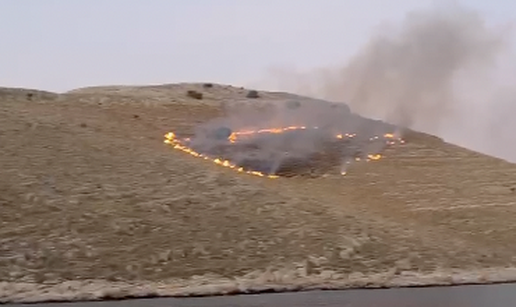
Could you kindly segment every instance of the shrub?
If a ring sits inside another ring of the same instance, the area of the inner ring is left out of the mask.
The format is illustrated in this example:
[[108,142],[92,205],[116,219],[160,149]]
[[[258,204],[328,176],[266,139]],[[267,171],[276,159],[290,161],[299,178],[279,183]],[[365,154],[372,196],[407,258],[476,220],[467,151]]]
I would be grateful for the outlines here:
[[187,96],[195,99],[199,100],[203,99],[203,94],[194,90],[188,90],[187,92]]
[[292,100],[287,102],[287,108],[292,109],[296,109],[300,107],[301,105],[302,104],[298,101],[296,100]]
[[250,90],[247,94],[246,97],[249,98],[258,98],[260,97],[258,91],[254,90]]

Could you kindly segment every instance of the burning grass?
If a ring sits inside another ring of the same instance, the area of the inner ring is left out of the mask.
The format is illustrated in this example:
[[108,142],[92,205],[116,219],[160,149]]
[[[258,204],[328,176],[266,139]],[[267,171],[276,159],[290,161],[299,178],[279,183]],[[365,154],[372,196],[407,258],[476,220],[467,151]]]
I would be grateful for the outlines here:
[[[175,149],[182,151],[195,157],[210,161],[218,165],[232,169],[238,172],[271,179],[276,179],[280,177],[289,177],[301,175],[323,175],[338,169],[341,175],[345,175],[347,167],[353,162],[372,161],[380,160],[383,156],[380,152],[384,147],[404,143],[404,140],[393,133],[386,133],[382,135],[360,136],[355,133],[332,133],[318,127],[294,126],[270,128],[252,130],[226,131],[227,136],[218,141],[208,148],[197,147],[192,139],[179,137],[173,132],[168,132],[165,136],[165,143],[171,145]],[[300,155],[296,154],[296,148],[289,141],[296,138],[302,141],[305,133],[317,133],[317,148],[309,154],[304,153]],[[277,138],[276,143],[281,144],[281,148],[273,154],[264,154],[261,140],[265,137],[270,142],[271,138]]]

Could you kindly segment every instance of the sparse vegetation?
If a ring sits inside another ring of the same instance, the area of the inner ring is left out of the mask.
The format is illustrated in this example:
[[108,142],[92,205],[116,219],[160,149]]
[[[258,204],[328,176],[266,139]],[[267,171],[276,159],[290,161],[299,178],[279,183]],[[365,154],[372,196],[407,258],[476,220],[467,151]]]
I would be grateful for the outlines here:
[[198,100],[202,100],[203,98],[203,93],[193,90],[188,90],[187,92],[187,96],[191,98],[197,99]]
[[290,109],[296,109],[300,107],[301,105],[302,104],[298,101],[296,100],[292,100],[287,102],[287,107]]
[[246,96],[248,98],[255,99],[260,97],[260,96],[258,92],[259,91],[253,90],[249,90]]
[[203,88],[212,88],[213,86],[213,84],[211,83],[204,83],[203,86]]

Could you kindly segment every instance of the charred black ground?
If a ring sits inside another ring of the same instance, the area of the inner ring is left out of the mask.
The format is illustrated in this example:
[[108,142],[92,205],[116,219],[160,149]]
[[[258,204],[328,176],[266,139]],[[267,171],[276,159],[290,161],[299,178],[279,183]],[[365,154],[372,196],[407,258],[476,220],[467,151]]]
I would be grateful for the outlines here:
[[218,118],[199,126],[197,133],[191,138],[182,140],[182,144],[204,156],[223,161],[228,161],[233,165],[246,171],[286,177],[297,176],[318,176],[329,173],[341,173],[351,162],[378,159],[382,149],[399,141],[398,136],[393,135],[401,130],[392,125],[379,121],[366,119],[352,113],[347,106],[319,102],[314,104],[289,103],[282,107],[275,107],[264,113],[248,111],[223,118]]
[[[386,146],[392,140],[382,135],[360,135],[350,133],[336,134],[316,128],[308,128],[280,133],[263,133],[250,136],[232,143],[228,139],[215,142],[207,148],[193,145],[192,149],[204,155],[231,162],[247,171],[255,171],[270,175],[284,176],[286,177],[302,175],[321,175],[334,172],[340,172],[343,164],[359,160],[367,160],[372,155],[378,154],[377,150]],[[302,143],[303,139],[318,140],[313,145],[313,151],[308,151],[304,148],[300,151],[297,145]],[[271,142],[276,145],[272,152],[269,146]]]

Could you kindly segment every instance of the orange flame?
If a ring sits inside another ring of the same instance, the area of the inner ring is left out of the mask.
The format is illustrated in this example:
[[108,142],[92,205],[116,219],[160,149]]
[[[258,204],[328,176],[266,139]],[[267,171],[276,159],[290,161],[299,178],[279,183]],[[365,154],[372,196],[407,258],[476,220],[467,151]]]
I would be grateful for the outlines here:
[[382,158],[383,157],[379,154],[370,154],[367,156],[369,160],[378,160]]
[[255,171],[247,171],[240,167],[239,167],[228,160],[224,160],[219,158],[212,158],[206,155],[197,152],[190,148],[186,146],[181,144],[179,140],[177,140],[175,134],[172,132],[170,132],[165,135],[165,139],[164,143],[174,146],[172,148],[180,150],[195,157],[203,158],[204,160],[208,160],[218,165],[226,167],[233,169],[237,171],[261,177],[266,177],[272,179],[280,178],[276,175],[271,175],[265,174],[261,172]]
[[385,139],[386,138],[390,138],[391,139],[395,137],[394,134],[390,133],[388,133],[384,134]]
[[234,132],[228,137],[228,139],[231,143],[235,143],[238,137],[241,136],[250,136],[250,135],[266,133],[277,134],[282,133],[287,131],[300,130],[304,130],[307,128],[304,126],[288,126],[290,127],[278,128],[273,128],[254,130],[246,130],[242,131]]

